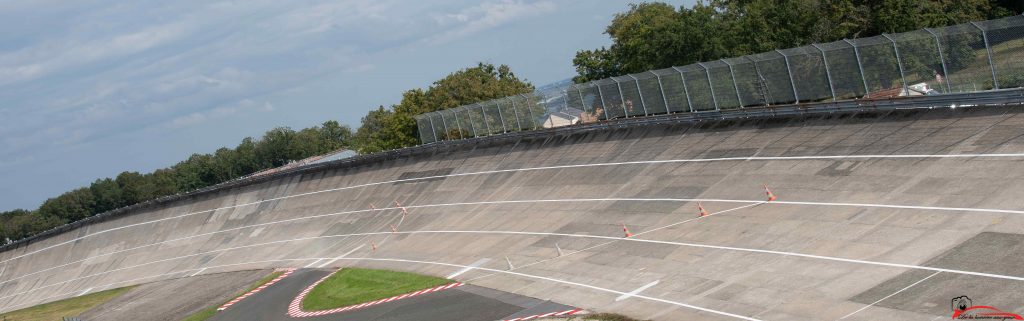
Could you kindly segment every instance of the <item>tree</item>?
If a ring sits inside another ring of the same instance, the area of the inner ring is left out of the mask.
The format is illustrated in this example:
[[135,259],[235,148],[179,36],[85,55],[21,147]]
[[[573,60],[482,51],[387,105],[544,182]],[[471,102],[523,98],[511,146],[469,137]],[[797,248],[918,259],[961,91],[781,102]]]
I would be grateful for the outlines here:
[[495,66],[491,64],[480,63],[475,67],[459,70],[435,82],[425,90],[421,89],[412,89],[403,93],[401,102],[388,108],[381,106],[371,111],[362,119],[360,127],[353,138],[355,150],[360,153],[369,153],[392,149],[414,146],[420,142],[417,126],[414,116],[425,113],[520,94],[532,92],[534,88],[529,82],[520,79],[505,65]]

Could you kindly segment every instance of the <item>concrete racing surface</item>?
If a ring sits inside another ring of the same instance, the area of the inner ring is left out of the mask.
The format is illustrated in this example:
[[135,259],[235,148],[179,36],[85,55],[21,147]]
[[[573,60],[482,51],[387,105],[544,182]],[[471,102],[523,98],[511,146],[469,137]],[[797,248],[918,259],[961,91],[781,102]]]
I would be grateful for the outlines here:
[[[855,320],[950,318],[952,298],[968,295],[975,305],[990,305],[1007,312],[1022,313],[1021,233],[1024,229],[1024,119],[1018,106],[834,114],[803,117],[633,126],[575,131],[551,131],[549,135],[436,144],[425,153],[353,167],[340,166],[192,196],[94,224],[0,253],[0,310],[8,311],[103,289],[181,277],[251,269],[363,267],[415,272],[599,312],[615,312],[642,319]],[[466,305],[461,299],[437,298],[447,306]],[[765,183],[779,199],[766,204]],[[698,219],[698,201],[711,215]],[[634,236],[624,239],[623,224]]]

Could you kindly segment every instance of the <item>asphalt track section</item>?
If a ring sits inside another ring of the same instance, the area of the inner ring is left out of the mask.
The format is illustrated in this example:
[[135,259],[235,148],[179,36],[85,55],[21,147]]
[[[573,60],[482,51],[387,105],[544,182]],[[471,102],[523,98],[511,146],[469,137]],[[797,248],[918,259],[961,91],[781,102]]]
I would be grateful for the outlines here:
[[215,315],[209,320],[216,321],[255,320],[268,321],[293,321],[297,320],[320,321],[326,320],[339,321],[373,320],[394,321],[438,321],[445,320],[486,321],[501,320],[526,315],[569,310],[573,307],[471,285],[466,285],[354,310],[333,314],[315,317],[294,318],[287,315],[288,304],[304,289],[333,271],[324,269],[300,269],[281,281]]

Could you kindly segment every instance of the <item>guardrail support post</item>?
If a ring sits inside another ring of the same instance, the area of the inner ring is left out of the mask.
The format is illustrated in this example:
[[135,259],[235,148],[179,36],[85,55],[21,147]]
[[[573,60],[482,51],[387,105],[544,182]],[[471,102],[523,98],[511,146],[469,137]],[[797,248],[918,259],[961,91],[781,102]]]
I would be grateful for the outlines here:
[[487,134],[490,135],[492,131],[492,128],[491,130],[488,120],[487,122],[487,117],[486,112],[482,104],[478,104],[479,107],[480,105],[480,110],[483,117],[482,119],[485,124],[487,128]]
[[526,94],[520,94],[524,97],[524,101],[526,101],[528,106],[527,105],[527,110],[530,115],[531,120],[532,128],[536,130],[537,128],[537,119],[534,114],[531,107],[529,105],[529,97],[526,96]]
[[611,79],[616,83],[620,96],[620,106],[622,107],[625,117],[629,117],[630,116],[628,111],[625,106],[624,95],[622,91],[621,83],[616,79],[613,77],[609,79]]
[[428,118],[431,128],[431,132],[434,138],[434,142],[437,142],[438,140],[437,138],[436,131],[434,128],[434,124],[431,116],[428,116]]
[[494,104],[494,108],[498,111],[499,120],[502,126],[503,132],[506,133],[508,132],[507,126],[505,124],[503,116],[501,110],[500,106],[495,100]]
[[661,76],[651,71],[651,73],[655,75],[658,82],[659,87],[661,95],[663,98],[664,105],[666,109],[666,113],[671,113],[671,111],[668,104],[667,97],[664,90],[661,78]]
[[988,60],[990,66],[993,82],[993,89],[999,89],[1000,87],[998,82],[996,70],[993,63],[992,52],[987,35],[987,32],[979,25],[975,22],[969,22],[971,24],[982,32],[984,42],[986,49]]
[[684,92],[690,112],[694,112],[695,111],[689,94],[686,82],[686,79],[681,70],[676,67],[671,67],[679,73],[683,86]]
[[467,107],[462,110],[466,111],[467,121],[471,126],[473,137],[478,137],[478,134],[474,124],[472,120],[471,113],[468,106],[465,106]]
[[832,96],[832,101],[834,102],[837,100],[835,92],[828,62],[824,50],[820,46],[816,44],[812,44],[812,46],[817,49],[821,53],[823,64],[825,68],[826,74],[830,89],[830,92]]
[[632,78],[636,86],[638,93],[638,94],[642,107],[645,116],[649,115],[649,114],[646,107],[641,88],[639,85],[639,80],[635,77],[630,74],[629,77]]
[[730,74],[733,82],[736,95],[739,106],[739,108],[743,108],[744,104],[741,97],[740,93],[738,89],[738,86],[732,65],[727,61],[723,59],[720,60],[727,65],[730,71]]
[[464,138],[462,132],[461,125],[459,121],[456,109],[458,108],[452,108],[453,116],[455,117],[455,123],[459,134],[459,138],[462,139]]
[[862,80],[865,93],[864,95],[866,96],[870,93],[870,89],[867,83],[866,78],[864,71],[860,54],[859,49],[854,43],[847,39],[843,39],[843,41],[851,45],[854,50],[856,60],[857,60],[858,67]]
[[506,97],[507,100],[510,101],[515,115],[517,124],[518,130],[522,130],[522,128],[518,111],[515,104],[514,100],[509,97]]
[[[449,131],[447,126],[447,122],[441,109],[440,111],[439,109],[438,113],[441,117],[442,121],[442,124],[444,128],[444,136],[449,136]],[[448,140],[451,140],[450,137],[448,137]]]
[[601,103],[606,120],[610,120],[610,117],[608,117],[608,111],[610,108],[606,105],[605,100],[603,96],[603,92],[600,85],[595,83],[594,85],[598,90],[598,92]]
[[929,28],[925,28],[924,30],[931,34],[935,38],[936,47],[939,57],[942,68],[943,75],[943,81],[946,85],[947,93],[952,92],[950,82],[948,78],[948,71],[943,52],[942,52],[940,39],[936,33]]
[[907,84],[903,67],[902,62],[896,41],[891,37],[887,34],[882,33],[882,36],[889,40],[892,44],[898,65],[899,70],[904,91],[904,93],[908,96],[910,95]]
[[776,49],[775,52],[779,53],[784,59],[788,74],[790,79],[792,91],[794,95],[795,103],[799,103],[800,100],[798,94],[797,90],[795,86],[795,81],[792,72],[790,63],[788,57],[783,53],[780,50]]
[[710,77],[710,73],[709,68],[706,67],[702,62],[698,62],[697,65],[704,69],[708,82],[712,100],[714,106],[716,111],[720,111],[719,104],[718,106],[717,99],[713,86],[713,84]]

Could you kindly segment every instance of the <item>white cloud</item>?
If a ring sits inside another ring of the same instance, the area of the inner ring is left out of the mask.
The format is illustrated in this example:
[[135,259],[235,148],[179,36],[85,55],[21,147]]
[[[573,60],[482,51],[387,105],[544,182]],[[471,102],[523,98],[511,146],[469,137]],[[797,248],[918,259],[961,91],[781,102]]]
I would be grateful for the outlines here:
[[550,1],[540,1],[528,2],[521,0],[502,0],[485,2],[474,6],[463,9],[456,13],[433,14],[433,20],[441,26],[449,26],[448,30],[426,39],[427,42],[436,45],[445,43],[521,19],[547,14],[555,11],[557,7],[555,3]]

